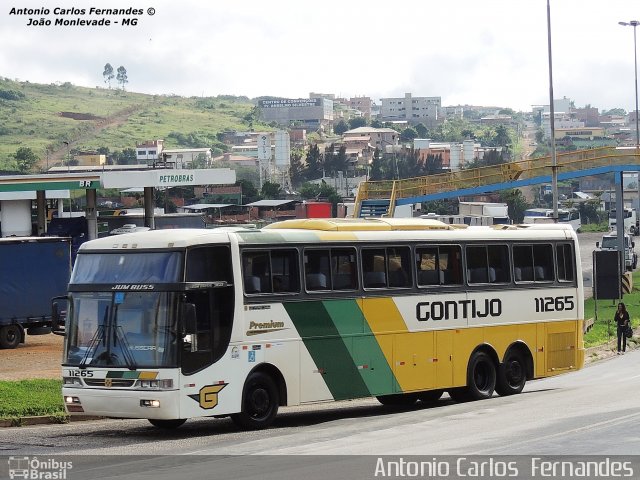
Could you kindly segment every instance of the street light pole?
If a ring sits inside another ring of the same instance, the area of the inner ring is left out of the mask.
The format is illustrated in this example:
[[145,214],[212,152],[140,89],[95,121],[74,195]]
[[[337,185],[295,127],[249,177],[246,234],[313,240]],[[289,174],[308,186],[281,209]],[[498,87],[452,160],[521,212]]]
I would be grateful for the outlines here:
[[551,141],[552,173],[552,186],[553,216],[554,222],[558,223],[558,196],[557,173],[557,159],[555,143],[555,127],[554,123],[555,119],[553,87],[552,64],[551,31],[550,2],[551,1],[547,0],[547,19],[548,41],[548,58],[550,105],[550,119]]
[[[638,20],[632,20],[628,22],[617,22],[623,26],[632,26],[634,35],[634,60],[635,82],[635,112],[636,134],[636,154],[639,147],[640,149],[640,134],[638,104],[638,77],[637,54],[636,28],[640,23]],[[640,172],[638,172],[637,180],[638,194],[638,207],[637,212],[640,213]]]

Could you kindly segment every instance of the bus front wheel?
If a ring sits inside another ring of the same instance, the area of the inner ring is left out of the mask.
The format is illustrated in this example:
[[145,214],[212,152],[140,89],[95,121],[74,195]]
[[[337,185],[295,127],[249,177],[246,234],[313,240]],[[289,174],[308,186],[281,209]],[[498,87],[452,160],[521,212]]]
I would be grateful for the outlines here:
[[524,388],[526,381],[526,367],[522,355],[516,351],[512,351],[507,354],[503,362],[498,368],[496,384],[495,390],[499,395],[504,396],[516,394],[520,393]]
[[242,409],[240,413],[232,414],[231,418],[234,423],[242,428],[254,430],[263,429],[271,425],[277,413],[279,405],[279,398],[278,389],[275,383],[271,377],[263,373],[258,372],[250,375],[245,384],[243,396]]
[[154,419],[147,419],[151,424],[156,427],[169,430],[170,429],[175,429],[179,427],[185,423],[187,419],[174,419],[170,420]]

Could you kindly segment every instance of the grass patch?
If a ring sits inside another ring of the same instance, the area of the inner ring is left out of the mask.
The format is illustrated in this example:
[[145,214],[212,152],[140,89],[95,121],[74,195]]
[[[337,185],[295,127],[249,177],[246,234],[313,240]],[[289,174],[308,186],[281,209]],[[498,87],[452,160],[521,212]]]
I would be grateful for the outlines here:
[[609,232],[609,226],[608,221],[606,221],[601,223],[595,224],[597,223],[589,224],[582,224],[580,228],[580,232],[582,233],[593,232]]
[[[607,300],[599,300],[597,303],[597,318],[590,331],[584,335],[585,347],[591,347],[607,343],[608,341],[616,339],[616,325],[613,320],[616,308],[619,301]],[[624,295],[623,301],[630,315],[632,326],[635,328],[640,325],[640,270],[633,273],[633,288],[632,293]],[[592,298],[585,301],[584,313],[585,319],[596,318],[596,310],[595,312],[596,301]]]
[[65,413],[61,393],[61,380],[47,379],[35,379],[33,380],[11,381],[0,381],[0,419],[13,419],[18,417],[48,415],[58,417],[63,417]]

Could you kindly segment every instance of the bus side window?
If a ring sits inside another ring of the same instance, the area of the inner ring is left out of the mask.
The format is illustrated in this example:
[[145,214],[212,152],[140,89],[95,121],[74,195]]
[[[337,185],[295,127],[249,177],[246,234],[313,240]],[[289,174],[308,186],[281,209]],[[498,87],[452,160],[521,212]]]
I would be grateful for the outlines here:
[[242,259],[245,293],[249,294],[254,293],[266,293],[271,292],[271,277],[269,256],[268,252],[261,251],[251,252],[244,252]]
[[187,255],[186,270],[186,275],[185,277],[187,282],[198,282],[225,281],[232,284],[231,256],[229,248],[225,246],[220,246],[216,247],[200,247],[189,250]]
[[274,293],[299,293],[298,254],[297,250],[273,250],[271,253],[271,271],[273,276],[272,281]]
[[467,247],[467,280],[469,284],[478,283],[505,283],[510,282],[509,250],[507,245],[475,245]]
[[330,249],[324,250],[305,250],[304,255],[305,282],[306,290],[310,291],[331,289],[328,280],[331,276],[330,265]]
[[362,249],[362,258],[363,286],[366,288],[382,288],[386,287],[386,266],[385,249],[383,248]]
[[558,268],[558,281],[563,282],[570,282],[575,279],[572,250],[572,245],[568,243],[556,245],[556,264]]
[[358,284],[357,279],[356,251],[352,248],[346,249],[341,249],[335,248],[331,250],[331,264],[332,286],[333,290],[351,290],[356,289]]

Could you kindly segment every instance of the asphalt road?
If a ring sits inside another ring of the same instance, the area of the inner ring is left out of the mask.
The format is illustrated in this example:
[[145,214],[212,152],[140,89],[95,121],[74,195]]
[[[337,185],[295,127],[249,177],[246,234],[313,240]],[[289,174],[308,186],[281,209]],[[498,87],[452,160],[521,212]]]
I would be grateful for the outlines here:
[[481,402],[454,403],[445,396],[436,405],[400,410],[379,405],[375,399],[341,402],[305,407],[283,407],[272,429],[255,432],[241,432],[227,419],[193,419],[175,431],[158,430],[143,420],[105,420],[56,425],[0,429],[0,452],[6,455],[80,454],[85,455],[169,455],[173,454],[206,455],[418,455],[582,455],[630,455],[640,453],[640,437],[634,432],[640,416],[637,394],[640,389],[640,375],[637,366],[640,361],[640,349],[589,366],[578,372],[528,383],[523,393],[512,397],[495,397]]

